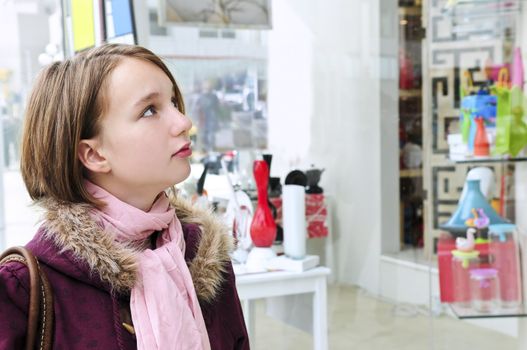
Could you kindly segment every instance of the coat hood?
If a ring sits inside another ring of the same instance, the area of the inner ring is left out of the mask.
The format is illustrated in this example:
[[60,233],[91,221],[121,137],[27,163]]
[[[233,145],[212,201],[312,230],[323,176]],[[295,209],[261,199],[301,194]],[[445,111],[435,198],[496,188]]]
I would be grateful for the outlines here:
[[[49,248],[43,251],[42,244],[33,242],[27,245],[36,249],[35,254],[45,263],[55,268],[60,264],[60,270],[66,269],[65,273],[75,278],[83,279],[96,284],[100,283],[114,293],[129,293],[137,280],[137,253],[142,250],[148,242],[125,245],[114,241],[89,214],[93,207],[87,204],[75,204],[46,199],[37,203],[44,208],[44,221],[40,232],[41,238],[36,237],[36,241],[51,241],[58,250],[57,254],[50,254]],[[230,258],[229,254],[233,246],[233,241],[226,227],[212,212],[192,206],[187,200],[177,196],[171,196],[170,200],[183,227],[187,244],[186,256],[189,268],[199,300],[206,303],[211,302],[219,292]],[[189,237],[192,235],[199,235],[199,237]]]

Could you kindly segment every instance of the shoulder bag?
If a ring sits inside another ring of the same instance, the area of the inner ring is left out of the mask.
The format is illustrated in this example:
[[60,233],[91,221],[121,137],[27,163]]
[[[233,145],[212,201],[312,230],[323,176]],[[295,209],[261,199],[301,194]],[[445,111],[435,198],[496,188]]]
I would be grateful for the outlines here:
[[51,286],[45,273],[40,267],[36,258],[31,251],[23,247],[13,247],[4,251],[0,257],[0,265],[15,261],[22,263],[27,266],[29,273],[30,288],[29,303],[28,322],[26,338],[26,350],[41,349],[52,349],[52,343],[54,316],[53,307],[53,294]]

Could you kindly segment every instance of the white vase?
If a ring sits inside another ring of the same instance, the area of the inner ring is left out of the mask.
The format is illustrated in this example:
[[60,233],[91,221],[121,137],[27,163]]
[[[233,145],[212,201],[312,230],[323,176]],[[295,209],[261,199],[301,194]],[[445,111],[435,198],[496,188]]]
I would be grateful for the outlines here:
[[283,243],[285,255],[293,259],[303,259],[306,254],[306,236],[307,238],[305,211],[305,187],[297,185],[284,185],[283,192],[283,202],[282,206],[284,238]]

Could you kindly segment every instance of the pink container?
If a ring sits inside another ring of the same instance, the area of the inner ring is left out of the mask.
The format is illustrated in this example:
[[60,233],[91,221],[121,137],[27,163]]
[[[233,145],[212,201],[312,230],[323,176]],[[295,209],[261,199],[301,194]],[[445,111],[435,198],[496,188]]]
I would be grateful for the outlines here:
[[492,268],[482,268],[480,269],[476,269],[470,270],[470,284],[471,306],[476,311],[484,313],[491,313],[500,308],[500,288],[499,284],[498,271]]

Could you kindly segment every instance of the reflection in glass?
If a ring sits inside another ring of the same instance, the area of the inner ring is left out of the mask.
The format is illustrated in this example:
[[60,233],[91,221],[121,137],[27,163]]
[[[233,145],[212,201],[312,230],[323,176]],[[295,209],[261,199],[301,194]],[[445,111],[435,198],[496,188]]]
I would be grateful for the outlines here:
[[191,119],[195,127],[193,135],[197,149],[203,151],[220,151],[232,149],[262,149],[267,147],[267,76],[266,60],[253,59],[209,59],[169,58],[165,60],[174,74],[184,95],[186,113]]

